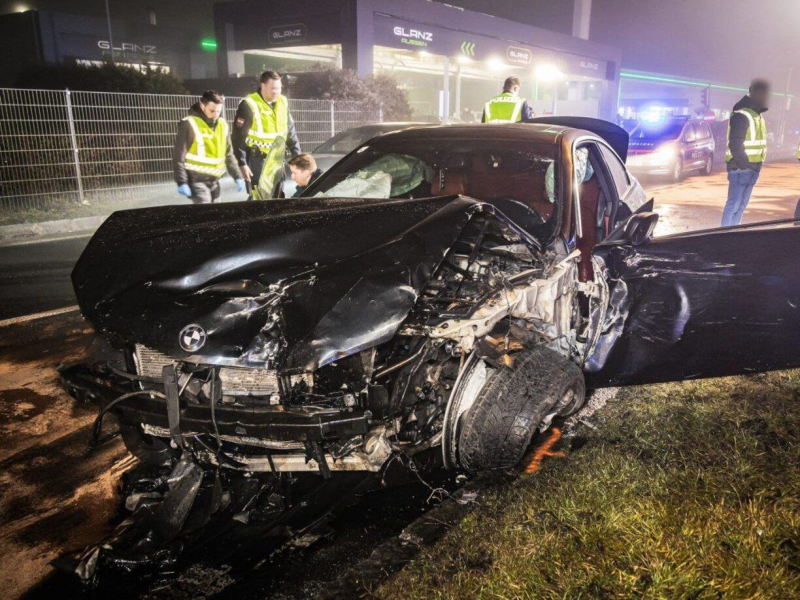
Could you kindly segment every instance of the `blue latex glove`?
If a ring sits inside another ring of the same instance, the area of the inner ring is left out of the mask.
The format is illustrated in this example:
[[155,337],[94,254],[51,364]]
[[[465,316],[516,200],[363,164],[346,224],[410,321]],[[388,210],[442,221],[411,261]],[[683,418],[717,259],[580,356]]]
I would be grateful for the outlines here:
[[242,193],[246,191],[246,184],[244,179],[239,178],[235,180],[236,188],[237,192]]
[[191,197],[192,193],[190,186],[187,184],[183,184],[178,186],[177,190],[179,194],[189,198]]

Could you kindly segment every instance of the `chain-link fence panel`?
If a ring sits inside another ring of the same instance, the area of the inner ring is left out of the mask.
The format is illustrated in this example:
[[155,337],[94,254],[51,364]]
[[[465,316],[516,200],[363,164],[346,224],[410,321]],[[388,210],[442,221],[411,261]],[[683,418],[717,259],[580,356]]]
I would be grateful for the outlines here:
[[[199,96],[178,95],[0,89],[0,209],[49,208],[71,202],[104,202],[155,197],[168,192],[172,179],[171,154],[178,123]],[[303,151],[310,151],[333,135],[352,127],[382,120],[380,111],[356,102],[289,99],[290,109]],[[225,117],[233,124],[240,98],[226,97]]]

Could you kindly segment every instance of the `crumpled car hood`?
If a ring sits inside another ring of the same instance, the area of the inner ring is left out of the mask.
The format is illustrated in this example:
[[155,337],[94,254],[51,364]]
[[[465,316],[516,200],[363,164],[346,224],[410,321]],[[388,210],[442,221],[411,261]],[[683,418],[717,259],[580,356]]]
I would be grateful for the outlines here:
[[[278,366],[286,373],[307,371],[390,339],[414,305],[418,295],[470,219],[478,210],[493,208],[470,198],[452,196],[412,200],[313,199],[193,206],[170,206],[113,213],[95,234],[71,274],[81,310],[100,332],[113,334],[128,343],[140,343],[180,359],[248,367],[265,366],[270,338],[265,331],[277,305],[281,314],[281,335],[285,342],[277,359]],[[179,333],[188,324],[198,324],[208,333],[204,347],[189,353],[179,345]]]

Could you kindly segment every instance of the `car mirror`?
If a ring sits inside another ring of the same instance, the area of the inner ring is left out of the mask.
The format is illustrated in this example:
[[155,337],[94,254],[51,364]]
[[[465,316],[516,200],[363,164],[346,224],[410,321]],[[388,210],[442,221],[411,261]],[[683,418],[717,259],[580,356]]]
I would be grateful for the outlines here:
[[636,213],[631,217],[625,227],[625,238],[632,246],[638,246],[643,244],[652,238],[653,232],[660,216],[656,213],[650,212]]
[[800,219],[800,199],[798,199],[798,202],[797,202],[794,214],[794,219]]

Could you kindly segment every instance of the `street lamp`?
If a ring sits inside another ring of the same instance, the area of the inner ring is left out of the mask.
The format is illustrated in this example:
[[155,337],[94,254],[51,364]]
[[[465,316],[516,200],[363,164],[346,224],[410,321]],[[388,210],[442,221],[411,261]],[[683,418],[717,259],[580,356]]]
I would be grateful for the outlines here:
[[109,0],[105,0],[105,8],[109,41],[110,61],[111,65],[115,65],[115,63],[113,54],[114,50],[112,30],[109,5]]
[[783,145],[788,121],[788,112],[790,108],[791,102],[790,89],[793,72],[796,67],[800,65],[792,65],[788,71],[785,92],[785,103],[782,118],[782,123],[780,135],[780,144]]

